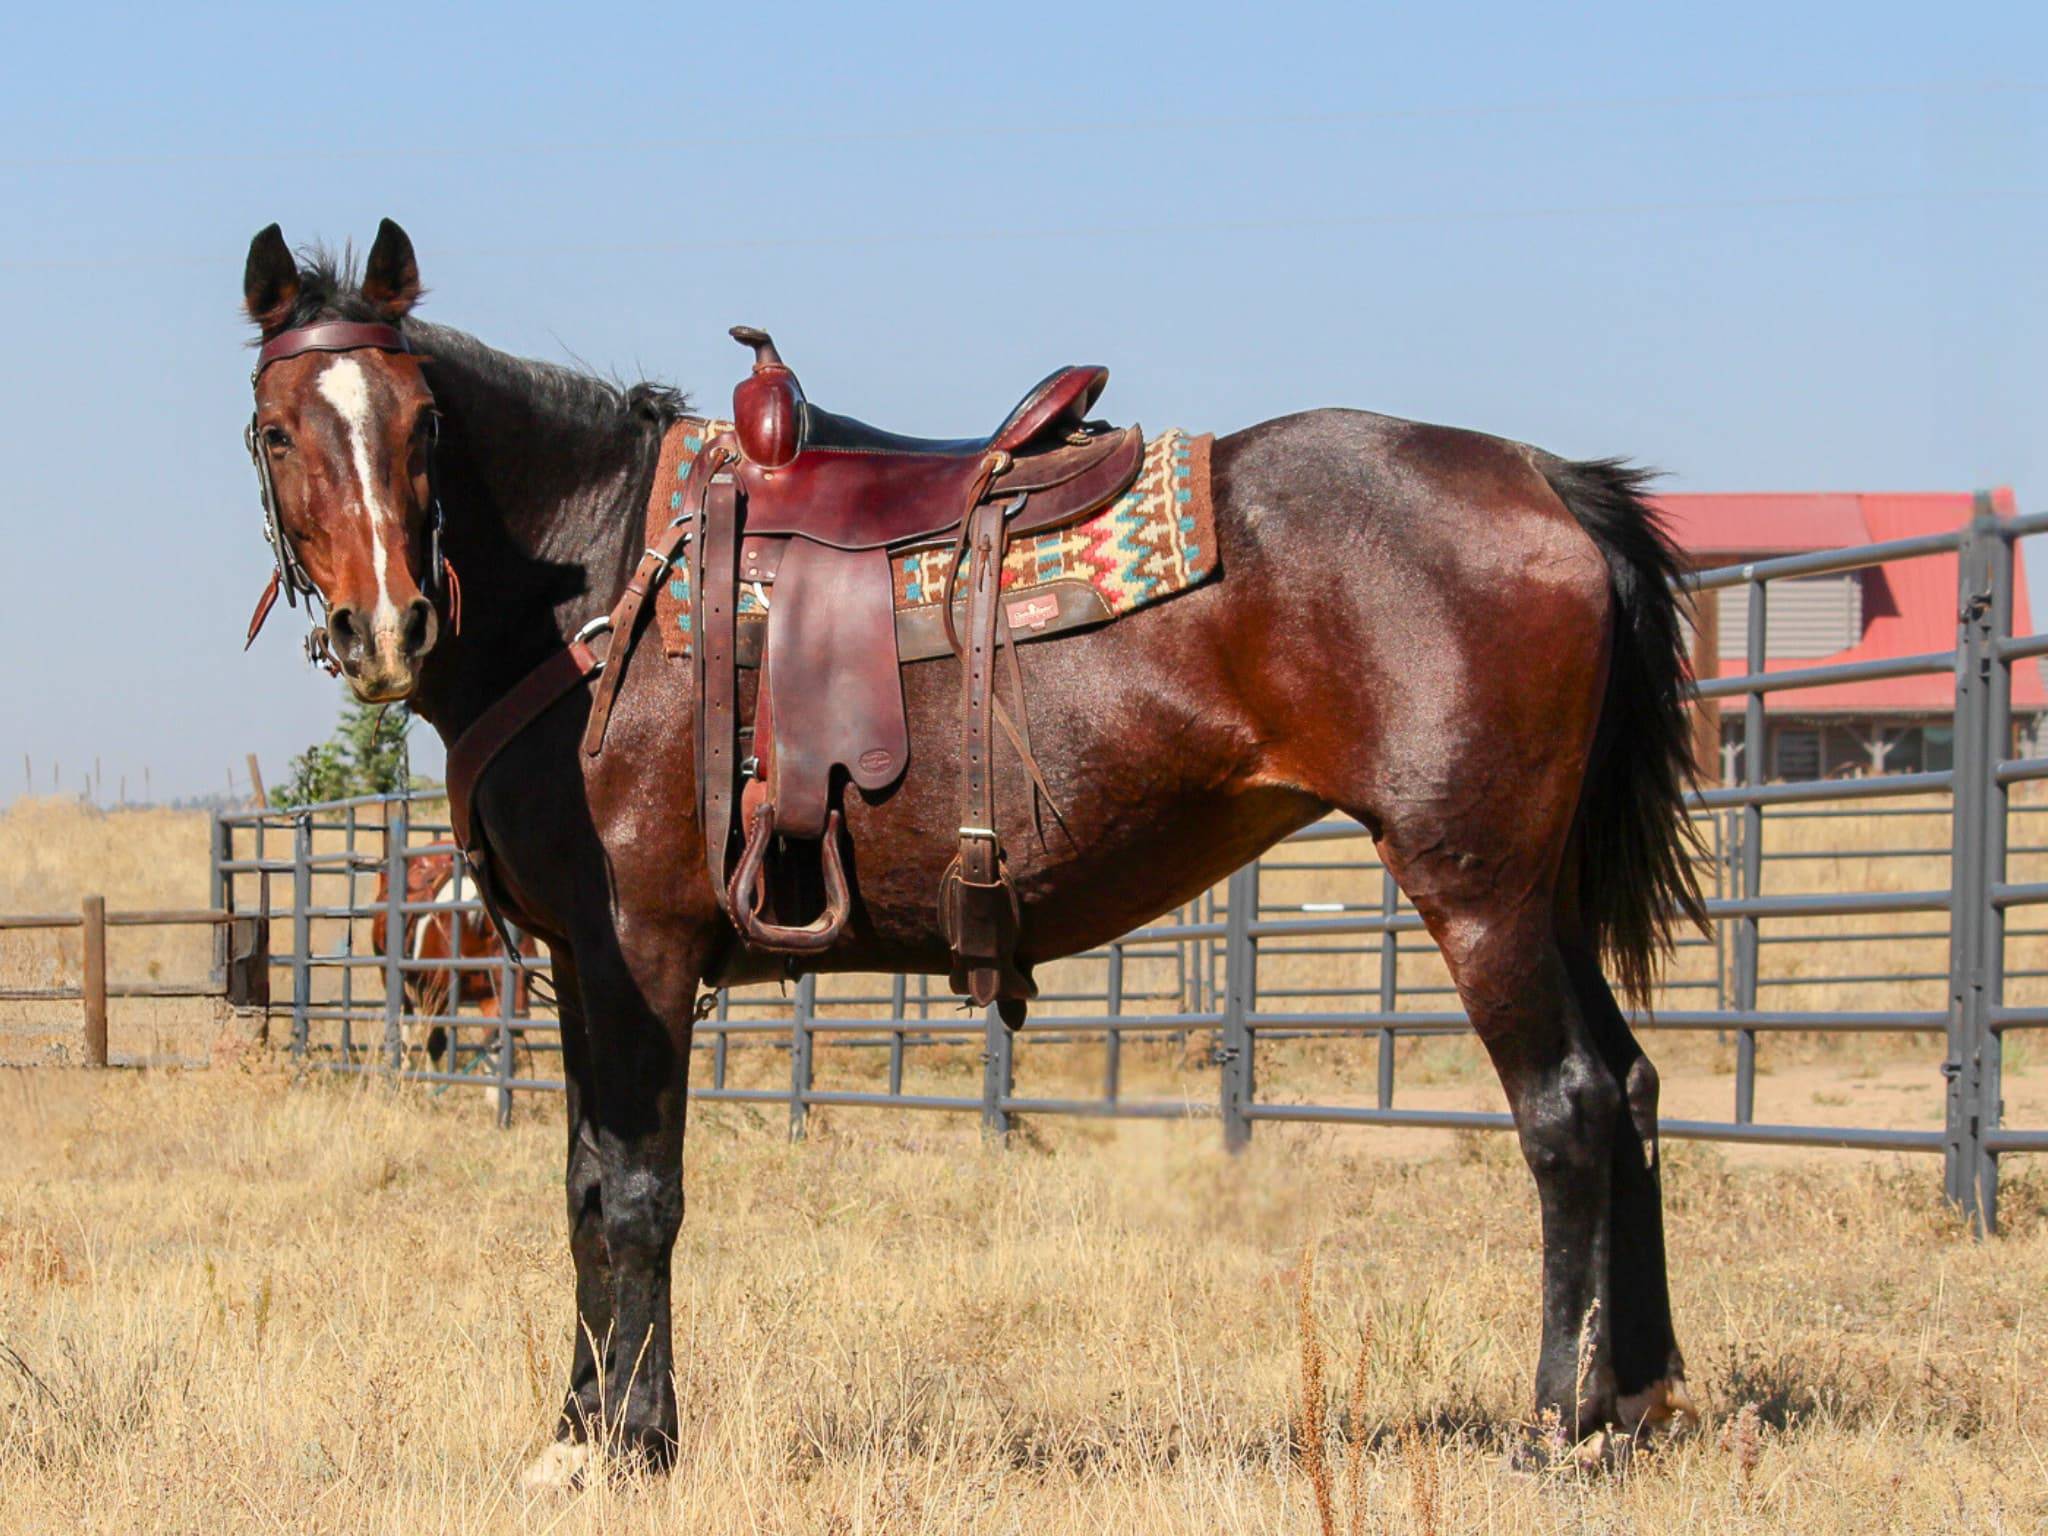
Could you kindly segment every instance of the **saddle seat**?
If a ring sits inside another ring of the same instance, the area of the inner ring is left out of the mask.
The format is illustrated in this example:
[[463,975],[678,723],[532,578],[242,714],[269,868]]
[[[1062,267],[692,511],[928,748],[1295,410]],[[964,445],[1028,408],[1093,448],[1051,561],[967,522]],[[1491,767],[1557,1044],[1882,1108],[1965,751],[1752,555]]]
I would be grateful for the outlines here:
[[[1019,674],[1012,666],[1014,714],[996,698],[994,664],[1009,636],[1001,601],[1002,555],[1012,535],[1057,528],[1091,515],[1132,486],[1144,457],[1143,431],[1086,420],[1108,377],[1104,367],[1063,367],[1033,387],[988,437],[946,440],[912,438],[813,407],[766,332],[737,326],[731,335],[756,353],[752,371],[734,390],[733,428],[697,456],[687,497],[696,514],[692,588],[698,595],[699,798],[708,870],[722,906],[750,945],[778,954],[813,955],[835,944],[852,914],[838,801],[847,782],[872,795],[888,792],[909,766],[910,745],[897,642],[891,552],[945,543],[957,549],[942,611],[964,680],[959,851],[939,894],[940,921],[954,952],[953,985],[981,1002],[1022,999],[1034,990],[1015,962],[1018,911],[994,819],[993,726],[1000,724],[1040,792],[1048,794],[1030,751]],[[743,719],[735,620],[739,583],[773,581],[750,724]],[[817,848],[816,879],[794,867],[795,845]]]
[[[994,432],[981,438],[931,439],[898,434],[811,404],[766,331],[736,326],[730,334],[756,351],[753,373],[734,390],[734,433],[743,457],[741,475],[749,503],[749,534],[797,536],[845,550],[884,548],[937,539],[961,523],[970,505],[984,495],[1016,496],[1078,478],[1097,462],[1124,446],[1114,435],[1090,431],[1085,417],[1108,382],[1108,370],[1097,365],[1059,368],[1026,393]],[[1040,506],[1034,527],[1065,515],[1060,507]]]

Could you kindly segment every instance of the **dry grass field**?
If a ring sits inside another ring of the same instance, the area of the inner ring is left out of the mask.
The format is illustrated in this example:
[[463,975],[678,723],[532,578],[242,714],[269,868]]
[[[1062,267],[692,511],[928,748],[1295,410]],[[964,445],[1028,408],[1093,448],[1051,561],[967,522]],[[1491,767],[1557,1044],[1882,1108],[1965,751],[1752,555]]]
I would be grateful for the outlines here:
[[[156,808],[99,813],[69,798],[19,800],[0,814],[0,913],[76,913],[83,895],[104,894],[110,910],[198,909],[208,906],[207,819],[203,813]],[[114,1058],[204,1057],[216,1022],[213,1008],[189,999],[134,999],[113,1004],[109,1036]],[[108,936],[109,975],[122,980],[158,982],[204,978],[212,964],[211,932],[200,928],[116,928]],[[0,1061],[76,1060],[79,1004],[0,1001]],[[0,987],[77,986],[82,940],[78,929],[0,933]]]
[[[88,1074],[51,1066],[0,1072],[0,1536],[19,1531],[957,1531],[2048,1531],[2048,1446],[2031,1393],[2048,1365],[2048,1171],[2008,1159],[2000,1239],[1972,1242],[1941,1203],[1933,1160],[1665,1147],[1676,1310],[1706,1422],[1613,1472],[1523,1466],[1537,1262],[1533,1193],[1508,1138],[1263,1126],[1246,1157],[1225,1157],[1216,1125],[1026,1121],[1004,1152],[983,1146],[973,1118],[814,1110],[806,1143],[786,1144],[780,1107],[697,1107],[686,1162],[691,1208],[677,1262],[684,1461],[670,1479],[609,1478],[576,1495],[523,1496],[515,1472],[544,1443],[567,1361],[569,1272],[559,1216],[559,1104],[530,1095],[500,1132],[469,1096],[292,1075],[266,1057],[233,1069]],[[204,817],[31,802],[0,815],[0,911],[65,910],[96,889],[116,908],[205,904]],[[1938,1039],[1788,1036],[1761,1043],[1758,1118],[1938,1126]],[[1773,825],[1771,847],[1821,856],[1772,866],[1769,891],[1945,885],[1939,818]],[[1769,948],[1767,1006],[1937,1007],[1940,940],[1872,938],[1853,946]],[[1261,1048],[1263,1098],[1370,1102],[1370,1042],[1316,1039]],[[1500,1096],[1469,1040],[1404,1041],[1398,1105],[1497,1108]],[[1668,1113],[1725,1116],[1733,1046],[1708,1034],[1657,1033]],[[115,1004],[115,1055],[203,1055],[211,1015],[189,1004]],[[1269,955],[1265,980],[1330,1009],[1378,985],[1374,955]],[[204,973],[205,940],[190,932],[115,934],[115,974],[156,978]],[[1214,1099],[1214,1070],[1165,1043],[1127,1051],[1126,1092]],[[76,1005],[0,1005],[0,1054],[61,1062]],[[1100,1048],[1034,1044],[1018,1051],[1020,1093],[1090,1092]],[[75,967],[76,934],[0,936],[0,983],[50,985]],[[1311,868],[1270,878],[1266,902],[1377,901],[1373,876]],[[972,1046],[916,1052],[909,1090],[973,1095],[981,1072]],[[2008,1121],[2048,1124],[2048,1078],[2024,1039],[2008,1052]],[[878,1053],[820,1048],[820,1084],[872,1083]],[[787,1082],[785,1054],[734,1051],[734,1082]],[[1321,1435],[1303,1435],[1304,1353],[1322,1380]],[[1403,991],[1442,980],[1432,955],[1401,955]],[[1838,931],[1941,926],[1936,916],[1828,921]],[[1681,955],[1680,978],[1712,976],[1705,946]],[[1901,845],[1928,851],[1879,866],[1855,852]],[[2029,938],[2008,953],[2014,970],[2044,964]],[[1361,845],[1329,844],[1303,860],[1358,859]],[[1894,979],[1836,985],[1845,967]],[[1303,1252],[1315,1253],[1303,1325]],[[2039,854],[2012,878],[2043,879]]]
[[1731,1167],[1711,1148],[1668,1149],[1676,1306],[1706,1422],[1613,1472],[1517,1470],[1535,1322],[1534,1201],[1510,1144],[1476,1137],[1394,1148],[1374,1136],[1265,1128],[1246,1157],[1223,1157],[1214,1126],[1039,1124],[998,1152],[958,1120],[821,1112],[806,1144],[787,1145],[771,1117],[700,1109],[686,1157],[691,1206],[676,1264],[684,1461],[672,1478],[605,1480],[579,1494],[521,1495],[515,1472],[542,1445],[567,1359],[568,1267],[559,1229],[555,1107],[538,1103],[504,1133],[446,1099],[273,1073],[81,1073],[43,1069],[0,1074],[9,1171],[0,1185],[0,1528],[8,1532],[880,1532],[1318,1532],[1315,1486],[1297,1442],[1302,1374],[1301,1254],[1315,1251],[1310,1327],[1323,1356],[1325,1460],[1336,1531],[2021,1532],[2048,1523],[2048,1443],[2032,1396],[2047,1368],[2048,1186],[2032,1175],[2010,1181],[2006,1237],[1972,1243],[1942,1207],[1924,1166],[1815,1159],[1771,1170]]

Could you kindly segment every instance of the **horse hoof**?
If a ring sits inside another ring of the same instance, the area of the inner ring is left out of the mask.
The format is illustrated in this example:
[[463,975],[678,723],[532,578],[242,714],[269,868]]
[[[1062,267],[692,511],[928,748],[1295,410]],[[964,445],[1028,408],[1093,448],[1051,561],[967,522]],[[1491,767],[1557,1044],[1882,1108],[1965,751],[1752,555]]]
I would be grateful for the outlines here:
[[584,1483],[593,1456],[589,1444],[561,1441],[552,1444],[522,1472],[519,1482],[522,1489],[534,1492],[579,1489]]
[[1604,1426],[1574,1441],[1551,1420],[1530,1427],[1513,1445],[1508,1462],[1514,1471],[1539,1475],[1620,1473],[1627,1468],[1638,1446],[1635,1436]]
[[1645,1434],[1669,1427],[1675,1428],[1688,1423],[1697,1423],[1699,1416],[1697,1408],[1682,1377],[1672,1376],[1654,1381],[1639,1392],[1623,1396],[1617,1406],[1621,1424],[1633,1434]]
[[1619,1472],[1627,1467],[1635,1449],[1635,1441],[1631,1435],[1603,1429],[1581,1440],[1573,1450],[1573,1459],[1579,1469],[1588,1473]]

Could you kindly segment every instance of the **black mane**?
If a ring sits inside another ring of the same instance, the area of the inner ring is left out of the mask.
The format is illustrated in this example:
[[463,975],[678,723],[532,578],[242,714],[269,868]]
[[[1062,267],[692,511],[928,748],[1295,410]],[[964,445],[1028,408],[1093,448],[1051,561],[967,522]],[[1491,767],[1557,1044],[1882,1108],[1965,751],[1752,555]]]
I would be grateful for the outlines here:
[[637,433],[650,431],[656,440],[669,424],[688,411],[688,396],[671,386],[645,381],[625,385],[579,367],[514,356],[491,347],[463,331],[407,317],[400,330],[422,355],[458,366],[471,376],[523,399],[540,419],[576,422],[592,428],[618,427]]
[[[461,331],[406,318],[400,329],[427,354],[461,354],[464,366],[530,398],[540,414],[602,426],[611,418],[625,418],[638,427],[662,429],[689,409],[688,396],[674,387],[646,380],[627,385],[578,367],[510,356],[490,348]],[[330,319],[375,323],[388,320],[388,315],[362,296],[360,266],[352,245],[336,250],[321,244],[299,250],[299,292],[288,321],[291,329]]]

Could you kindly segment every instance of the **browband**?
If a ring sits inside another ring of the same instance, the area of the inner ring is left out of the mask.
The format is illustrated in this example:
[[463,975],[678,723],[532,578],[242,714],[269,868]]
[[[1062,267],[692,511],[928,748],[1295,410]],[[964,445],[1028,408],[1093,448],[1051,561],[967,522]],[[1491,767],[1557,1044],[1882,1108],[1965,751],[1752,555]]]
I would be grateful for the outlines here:
[[312,351],[334,352],[367,349],[405,352],[411,349],[396,326],[382,323],[330,320],[288,330],[266,341],[259,352],[253,376],[259,376],[271,363]]

